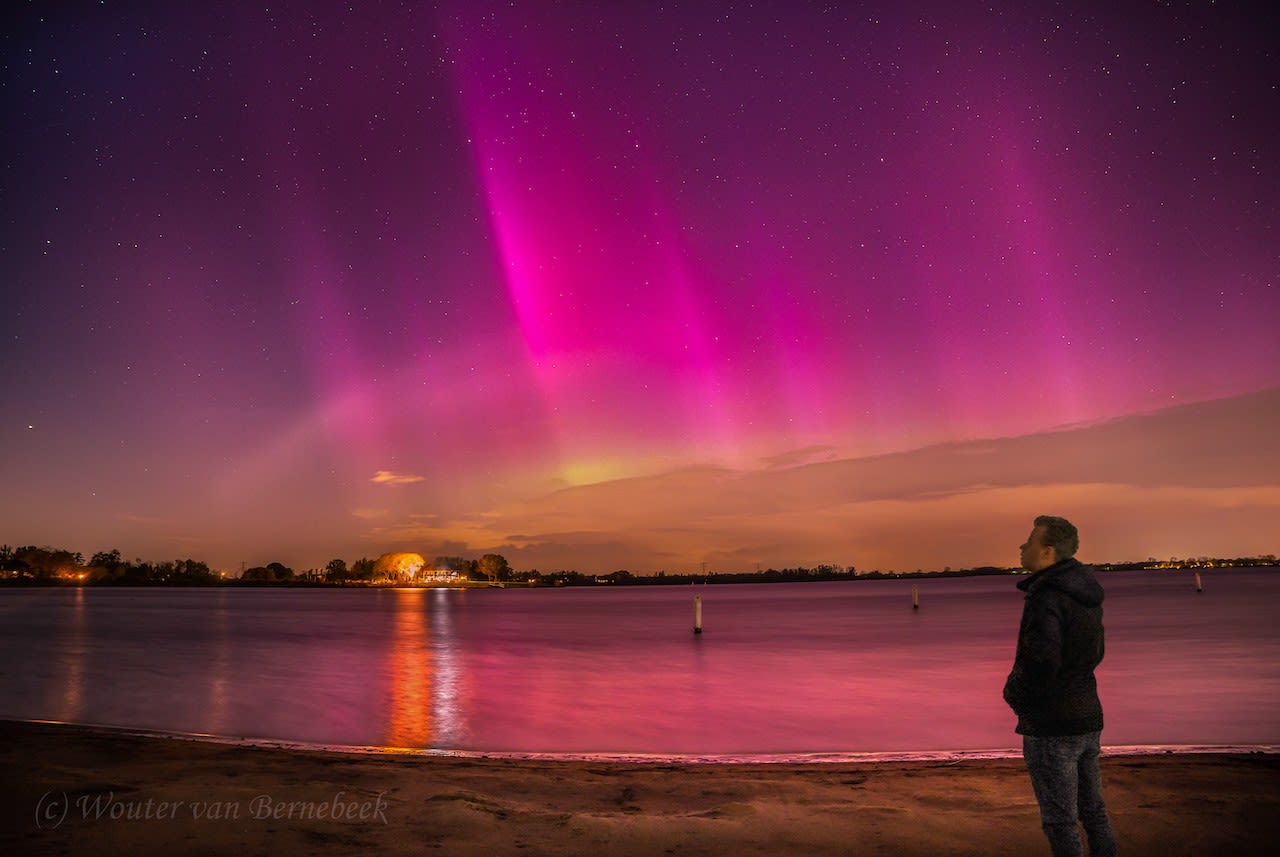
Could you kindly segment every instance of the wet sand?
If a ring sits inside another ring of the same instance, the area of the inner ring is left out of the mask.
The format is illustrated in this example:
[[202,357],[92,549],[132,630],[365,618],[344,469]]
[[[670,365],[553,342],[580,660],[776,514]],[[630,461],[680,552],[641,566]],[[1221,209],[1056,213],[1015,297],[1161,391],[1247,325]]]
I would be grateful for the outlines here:
[[[1033,797],[1020,759],[789,764],[688,764],[521,760],[298,750],[135,735],[62,725],[0,722],[0,855],[185,855],[318,854],[545,855],[549,857],[671,855],[1048,855]],[[1113,755],[1103,760],[1106,797],[1125,857],[1220,854],[1271,855],[1280,836],[1280,754]]]

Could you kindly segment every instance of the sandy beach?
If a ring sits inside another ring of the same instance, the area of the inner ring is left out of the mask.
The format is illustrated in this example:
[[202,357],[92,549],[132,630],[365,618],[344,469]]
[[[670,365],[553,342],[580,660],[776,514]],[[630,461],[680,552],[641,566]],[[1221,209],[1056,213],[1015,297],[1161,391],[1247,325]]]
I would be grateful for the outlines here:
[[[1026,855],[1048,854],[1021,760],[783,764],[690,764],[545,761],[311,751],[133,735],[64,725],[0,722],[0,854],[143,855],[287,854],[578,855]],[[1280,834],[1280,755],[1255,753],[1110,756],[1104,759],[1105,788],[1122,852],[1127,855],[1270,855]]]

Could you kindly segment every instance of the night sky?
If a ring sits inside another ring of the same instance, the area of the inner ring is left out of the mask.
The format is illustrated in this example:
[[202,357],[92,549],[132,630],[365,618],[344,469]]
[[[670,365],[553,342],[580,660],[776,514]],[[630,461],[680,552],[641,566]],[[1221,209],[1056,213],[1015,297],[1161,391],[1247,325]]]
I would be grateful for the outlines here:
[[22,3],[4,15],[3,101],[0,541],[155,560],[192,557],[231,571],[276,560],[300,569],[403,549],[431,555],[502,553],[516,569],[723,571],[831,563],[872,570],[1011,565],[1036,513],[1066,514],[1082,527],[1082,559],[1280,553],[1280,233],[1278,14],[1240,3],[454,2]]

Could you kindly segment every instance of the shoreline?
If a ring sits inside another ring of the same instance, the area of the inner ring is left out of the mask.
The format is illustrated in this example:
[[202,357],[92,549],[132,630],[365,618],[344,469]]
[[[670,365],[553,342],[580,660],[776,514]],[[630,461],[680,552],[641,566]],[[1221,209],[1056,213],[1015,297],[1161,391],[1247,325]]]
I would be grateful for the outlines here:
[[[358,755],[552,762],[571,762],[623,764],[710,765],[776,765],[875,764],[897,762],[956,762],[1022,758],[1016,747],[980,749],[896,751],[822,751],[786,753],[705,755],[681,753],[564,753],[404,747],[321,743],[261,737],[243,737],[41,719],[0,719],[0,724],[23,724],[54,727],[127,737],[200,742],[252,748]],[[1179,755],[1227,755],[1280,754],[1280,744],[1221,745],[1142,745],[1103,745],[1103,758]]]
[[[0,721],[0,853],[140,855],[279,852],[336,855],[370,850],[416,854],[640,857],[644,855],[801,855],[840,854],[945,855],[1048,854],[1022,760],[1008,757],[893,761],[881,759],[717,763],[606,759],[533,759],[444,753],[352,752],[146,734],[53,723]],[[1111,750],[1103,761],[1104,791],[1123,853],[1130,855],[1270,854],[1280,833],[1280,756],[1273,752],[1225,753],[1212,751],[1127,755]]]
[[[597,588],[716,586],[750,584],[821,583],[839,582],[944,579],[997,576],[1021,577],[1027,573],[1018,567],[978,566],[971,568],[948,570],[837,572],[822,575],[802,574],[771,576],[764,572],[714,572],[705,574],[675,573],[668,574],[642,573],[626,578],[615,578],[607,574],[569,572],[579,578],[572,582],[514,579],[492,582],[484,580],[416,581],[395,582],[358,580],[331,581],[307,578],[260,580],[225,577],[196,581],[86,579],[76,574],[54,578],[0,577],[0,589],[79,588],[118,590],[157,588],[197,589],[324,589],[347,590],[434,589],[459,590],[495,588],[510,589],[566,590]],[[1135,571],[1168,574],[1183,572],[1212,574],[1227,570],[1252,570],[1280,567],[1280,561],[1261,556],[1178,562],[1122,561],[1088,563],[1100,574]]]

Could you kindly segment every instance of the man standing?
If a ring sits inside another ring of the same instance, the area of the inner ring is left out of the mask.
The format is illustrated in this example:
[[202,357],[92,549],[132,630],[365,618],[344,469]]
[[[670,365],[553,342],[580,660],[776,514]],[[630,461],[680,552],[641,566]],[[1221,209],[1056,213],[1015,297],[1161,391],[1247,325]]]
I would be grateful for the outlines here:
[[1042,825],[1055,857],[1078,857],[1083,854],[1077,819],[1084,825],[1091,857],[1110,857],[1118,853],[1101,792],[1099,757],[1103,714],[1093,671],[1105,654],[1102,615],[1103,590],[1090,569],[1074,558],[1079,542],[1077,529],[1063,517],[1039,516],[1021,552],[1022,567],[1033,574],[1016,585],[1026,593],[1013,667],[1004,688],[1004,699],[1018,716],[1017,732],[1023,736],[1023,754],[1040,809]]

